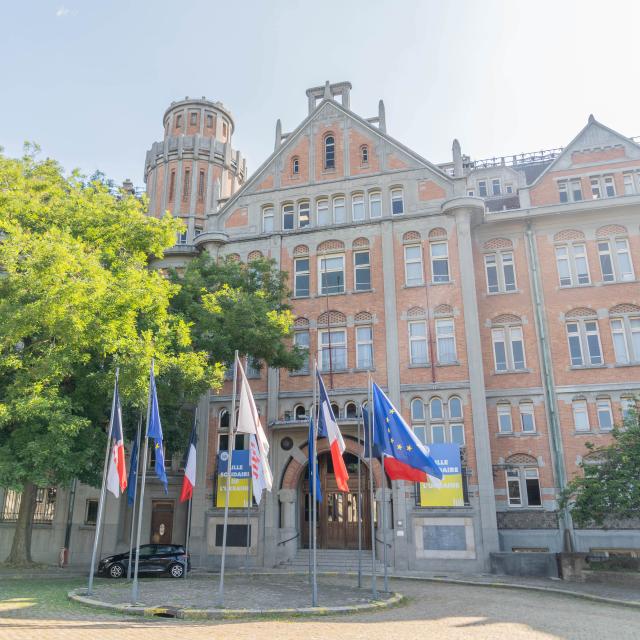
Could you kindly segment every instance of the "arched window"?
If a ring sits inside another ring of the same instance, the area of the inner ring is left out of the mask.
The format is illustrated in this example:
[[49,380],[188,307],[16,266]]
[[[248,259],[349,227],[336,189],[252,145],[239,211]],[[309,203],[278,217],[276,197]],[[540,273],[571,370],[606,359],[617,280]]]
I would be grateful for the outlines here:
[[353,402],[348,402],[345,406],[345,416],[346,418],[355,419],[357,416],[357,407],[355,403]]
[[274,227],[274,210],[272,206],[265,206],[262,211],[262,229],[263,233],[269,233],[273,231]]
[[361,166],[367,166],[369,161],[369,152],[368,145],[362,145],[360,148],[360,156]]
[[430,400],[430,418],[433,422],[433,420],[442,420],[444,416],[443,415],[443,407],[441,399],[437,397],[435,397]]
[[331,408],[333,412],[335,418],[338,419],[340,416],[340,412],[339,407],[337,404],[333,403],[331,403]]
[[291,170],[293,175],[298,175],[299,173],[299,159],[295,156],[292,160]]
[[330,134],[325,137],[324,144],[324,169],[335,169],[335,141],[334,136]]
[[305,201],[298,204],[298,227],[302,228],[310,225],[310,205],[309,201]]
[[294,204],[289,203],[282,206],[282,230],[292,230],[294,227]]
[[295,419],[298,420],[302,421],[306,419],[306,411],[304,406],[302,405],[297,405],[294,411]]
[[414,398],[411,402],[411,417],[412,421],[424,421],[425,417],[424,410],[424,403],[421,398]]
[[230,415],[228,409],[221,409],[219,416],[219,425],[221,429],[228,429],[230,425]]
[[461,419],[463,415],[462,408],[462,404],[460,398],[456,396],[449,399],[449,417],[452,419]]

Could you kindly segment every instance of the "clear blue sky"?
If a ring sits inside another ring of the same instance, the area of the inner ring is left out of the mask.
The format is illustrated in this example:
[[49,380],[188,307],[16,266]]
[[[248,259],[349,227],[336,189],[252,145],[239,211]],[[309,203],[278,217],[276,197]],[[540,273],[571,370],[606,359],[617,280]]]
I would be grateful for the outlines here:
[[328,81],[352,81],[352,108],[364,117],[376,116],[378,99],[385,99],[389,133],[434,162],[450,160],[452,138],[459,137],[464,153],[480,158],[566,145],[585,123],[589,114],[626,135],[640,135],[640,87],[637,48],[640,2],[573,0],[402,1],[356,0],[288,1],[152,0],[133,2],[122,0],[25,0],[0,6],[2,31],[0,43],[0,144],[8,155],[19,155],[24,140],[38,141],[45,155],[57,158],[67,170],[77,167],[88,173],[98,168],[118,181],[130,176],[140,186],[146,149],[162,136],[162,114],[171,101],[189,95],[221,100],[236,117],[235,147],[243,151],[252,172],[272,151],[276,118],[281,117],[285,132],[294,128],[307,115],[305,89]]

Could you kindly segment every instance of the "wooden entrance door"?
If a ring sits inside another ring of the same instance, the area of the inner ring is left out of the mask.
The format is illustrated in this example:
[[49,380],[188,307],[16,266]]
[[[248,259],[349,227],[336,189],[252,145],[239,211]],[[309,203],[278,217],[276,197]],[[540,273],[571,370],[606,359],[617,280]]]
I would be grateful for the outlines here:
[[[330,453],[320,454],[318,461],[318,468],[321,482],[322,502],[318,502],[317,515],[317,546],[322,549],[358,549],[358,500],[357,457],[345,452],[344,457],[349,475],[349,494],[338,491]],[[361,468],[362,549],[371,549],[370,515],[368,483],[368,469],[363,462]],[[309,548],[309,524],[311,516],[311,497],[309,493],[308,475],[305,473],[300,492],[301,539],[303,548]]]
[[174,501],[170,500],[154,500],[152,503],[152,512],[150,542],[153,544],[172,544],[172,535],[174,511]]

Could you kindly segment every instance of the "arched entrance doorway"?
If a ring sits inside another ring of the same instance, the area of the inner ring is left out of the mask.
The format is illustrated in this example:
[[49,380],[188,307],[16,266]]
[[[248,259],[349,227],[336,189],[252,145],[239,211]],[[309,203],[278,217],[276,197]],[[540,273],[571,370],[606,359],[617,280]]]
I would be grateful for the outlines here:
[[[318,456],[318,467],[322,493],[322,502],[318,502],[317,515],[317,546],[321,549],[358,549],[358,467],[356,454],[348,453],[343,454],[349,475],[349,493],[341,493],[338,489],[333,470],[331,455],[327,452]],[[369,474],[367,466],[361,463],[362,548],[367,549],[371,548]],[[311,497],[309,493],[308,473],[305,468],[300,485],[299,494],[301,538],[303,548],[309,548],[309,524],[311,517]]]

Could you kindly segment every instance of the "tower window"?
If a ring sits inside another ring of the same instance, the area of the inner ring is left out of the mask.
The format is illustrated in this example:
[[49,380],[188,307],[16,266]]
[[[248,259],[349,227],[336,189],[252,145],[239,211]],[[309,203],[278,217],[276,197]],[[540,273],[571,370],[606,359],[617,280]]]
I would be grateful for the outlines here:
[[226,139],[228,131],[228,127],[227,123],[223,122],[222,131],[224,139],[225,137]]
[[206,119],[206,125],[208,128],[212,128],[213,126],[213,118],[212,114],[207,114]]
[[177,129],[181,128],[182,124],[182,116],[181,114],[177,114],[176,117],[176,129]]
[[325,169],[335,169],[335,140],[332,135],[328,135],[325,139],[324,158],[324,165]]
[[182,201],[187,201],[189,197],[190,193],[190,183],[191,181],[190,170],[186,169],[184,175],[183,194]]
[[192,112],[190,115],[190,125],[194,126],[197,125],[197,114],[196,112]]
[[369,161],[369,152],[368,145],[362,145],[360,148],[360,154],[361,166],[367,166]]
[[205,175],[205,173],[202,169],[199,173],[198,188],[198,199],[203,201],[204,197]]
[[170,175],[169,190],[169,201],[173,201],[174,199],[175,187],[175,170],[172,170]]
[[292,174],[294,175],[298,175],[299,173],[299,160],[297,157],[292,159]]

